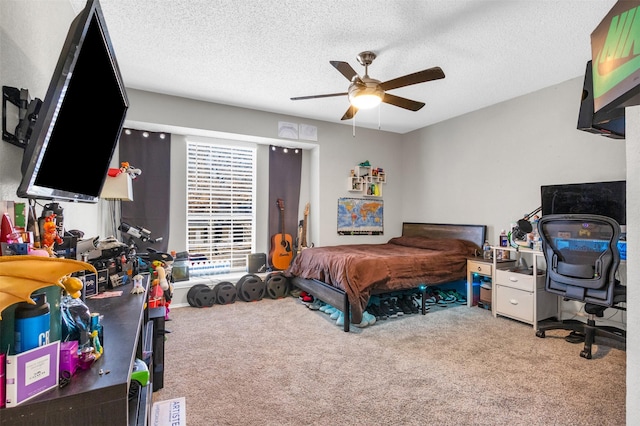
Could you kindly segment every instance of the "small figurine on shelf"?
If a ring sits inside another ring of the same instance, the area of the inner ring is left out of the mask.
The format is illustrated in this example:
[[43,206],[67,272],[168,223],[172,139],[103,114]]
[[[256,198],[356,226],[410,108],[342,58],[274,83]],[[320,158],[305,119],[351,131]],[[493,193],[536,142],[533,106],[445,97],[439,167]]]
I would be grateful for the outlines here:
[[140,294],[144,293],[144,289],[142,285],[143,276],[139,274],[138,274],[133,277],[133,279],[134,285],[130,292],[132,294]]
[[50,256],[53,252],[53,247],[55,243],[60,244],[63,242],[62,238],[58,235],[56,223],[54,220],[56,215],[52,214],[45,218],[43,226],[43,232],[42,241],[44,248],[50,252]]

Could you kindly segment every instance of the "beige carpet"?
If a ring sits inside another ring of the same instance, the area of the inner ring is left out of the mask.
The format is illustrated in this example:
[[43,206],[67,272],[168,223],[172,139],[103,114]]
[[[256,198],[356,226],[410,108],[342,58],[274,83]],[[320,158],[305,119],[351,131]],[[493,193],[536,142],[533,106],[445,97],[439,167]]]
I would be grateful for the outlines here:
[[625,425],[626,352],[601,345],[594,347],[594,358],[589,361],[578,356],[583,345],[567,343],[563,338],[568,332],[548,332],[545,339],[536,338],[532,327],[506,318],[493,318],[487,310],[462,306],[432,309],[427,315],[411,315],[379,322],[370,327],[345,333],[323,313],[310,310],[290,296],[284,299],[216,305],[210,308],[178,308],[171,311],[165,350],[164,388],[154,394],[154,401],[186,397],[187,425],[586,425]]

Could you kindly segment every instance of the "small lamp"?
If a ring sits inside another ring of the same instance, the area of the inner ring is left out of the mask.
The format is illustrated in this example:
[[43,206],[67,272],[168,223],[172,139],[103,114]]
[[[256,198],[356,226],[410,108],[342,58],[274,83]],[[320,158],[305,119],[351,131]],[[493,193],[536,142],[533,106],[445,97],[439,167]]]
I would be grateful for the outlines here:
[[110,168],[108,173],[100,195],[101,199],[109,200],[109,205],[110,209],[109,216],[110,228],[111,235],[116,235],[117,229],[117,223],[121,220],[120,201],[133,201],[133,194],[132,181],[140,175],[141,171],[130,166],[128,162],[123,162],[120,169]]
[[133,201],[132,177],[127,173],[121,172],[115,176],[107,175],[100,197],[100,198],[113,200],[128,201]]

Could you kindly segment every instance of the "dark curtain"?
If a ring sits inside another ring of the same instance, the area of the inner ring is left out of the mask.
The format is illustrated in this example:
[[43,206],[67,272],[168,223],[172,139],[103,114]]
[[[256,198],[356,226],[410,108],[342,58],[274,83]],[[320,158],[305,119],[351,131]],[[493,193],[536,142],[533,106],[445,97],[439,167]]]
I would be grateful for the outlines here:
[[[167,133],[162,133],[128,129],[124,129],[121,135],[119,145],[119,158],[121,162],[127,162],[133,167],[141,169],[142,173],[133,182],[133,202],[121,202],[121,220],[131,226],[144,228],[150,232],[152,239],[163,238],[153,243],[133,238],[140,252],[146,252],[148,247],[160,252],[168,252],[168,242],[170,226],[169,216],[170,202],[170,159],[171,135]],[[122,234],[123,241],[128,241],[130,235]]]
[[[298,209],[300,193],[302,158],[302,150],[270,146],[269,169],[269,235],[271,244],[273,244],[272,237],[277,234],[282,233],[291,235],[294,245],[296,240],[298,224]],[[283,201],[284,209],[284,229],[280,230],[280,217],[281,211],[277,202],[279,198]]]

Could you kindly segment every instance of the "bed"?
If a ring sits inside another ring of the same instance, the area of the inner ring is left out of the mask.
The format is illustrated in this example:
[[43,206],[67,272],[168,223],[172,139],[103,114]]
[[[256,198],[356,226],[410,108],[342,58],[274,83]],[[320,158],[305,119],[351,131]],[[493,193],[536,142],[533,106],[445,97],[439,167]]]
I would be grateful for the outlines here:
[[[381,244],[356,244],[307,248],[297,255],[285,273],[293,285],[328,304],[338,308],[352,321],[344,320],[344,331],[349,331],[350,322],[360,323],[371,295],[443,284],[466,278],[466,259],[477,254],[486,238],[486,226],[404,222],[401,235]],[[422,297],[422,314],[425,314],[425,297]]]

